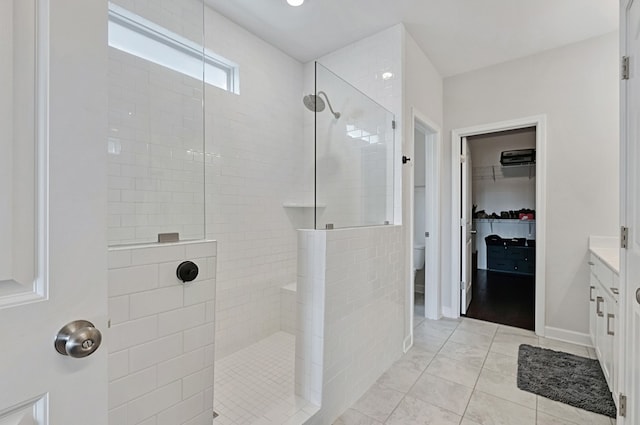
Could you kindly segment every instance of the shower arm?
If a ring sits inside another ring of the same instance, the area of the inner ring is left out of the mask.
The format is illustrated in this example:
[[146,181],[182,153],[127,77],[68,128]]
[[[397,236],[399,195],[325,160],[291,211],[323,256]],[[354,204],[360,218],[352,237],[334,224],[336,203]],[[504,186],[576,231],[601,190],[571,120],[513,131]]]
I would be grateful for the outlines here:
[[319,91],[318,93],[318,97],[320,95],[324,95],[325,98],[329,108],[332,113],[336,119],[340,118],[341,114],[339,112],[335,112],[328,98],[327,94],[323,91]]

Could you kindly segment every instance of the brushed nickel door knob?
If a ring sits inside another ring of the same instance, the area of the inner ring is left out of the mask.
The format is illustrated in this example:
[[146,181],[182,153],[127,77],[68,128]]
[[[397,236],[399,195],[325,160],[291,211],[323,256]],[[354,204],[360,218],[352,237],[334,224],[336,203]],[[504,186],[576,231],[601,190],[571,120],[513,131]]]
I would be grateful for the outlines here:
[[58,353],[75,358],[82,358],[90,355],[98,349],[101,343],[102,337],[101,333],[91,322],[84,320],[77,320],[65,325],[57,334],[55,342],[55,348]]

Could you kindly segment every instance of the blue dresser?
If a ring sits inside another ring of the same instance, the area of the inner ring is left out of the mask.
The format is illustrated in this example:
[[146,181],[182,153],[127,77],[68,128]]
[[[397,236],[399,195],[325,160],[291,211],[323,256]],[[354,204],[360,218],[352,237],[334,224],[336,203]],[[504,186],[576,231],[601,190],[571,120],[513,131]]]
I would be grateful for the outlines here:
[[535,275],[535,246],[524,246],[503,244],[505,245],[487,245],[487,268],[489,271],[527,275]]

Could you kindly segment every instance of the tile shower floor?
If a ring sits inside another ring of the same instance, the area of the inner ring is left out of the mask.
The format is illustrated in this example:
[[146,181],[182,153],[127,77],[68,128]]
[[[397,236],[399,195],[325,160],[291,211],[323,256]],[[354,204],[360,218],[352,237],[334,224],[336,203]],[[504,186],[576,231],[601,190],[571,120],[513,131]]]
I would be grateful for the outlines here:
[[317,407],[294,395],[295,336],[284,332],[278,332],[215,363],[214,410],[220,415],[212,421],[214,425],[247,425],[251,424],[266,425],[300,425],[316,411]]
[[616,423],[610,418],[582,410],[519,390],[516,384],[518,346],[523,343],[595,358],[594,350],[585,347],[537,337],[533,332],[501,325],[464,318],[460,320],[416,321],[414,347],[389,369],[366,394],[336,421],[335,425],[423,424],[440,425],[611,425]]

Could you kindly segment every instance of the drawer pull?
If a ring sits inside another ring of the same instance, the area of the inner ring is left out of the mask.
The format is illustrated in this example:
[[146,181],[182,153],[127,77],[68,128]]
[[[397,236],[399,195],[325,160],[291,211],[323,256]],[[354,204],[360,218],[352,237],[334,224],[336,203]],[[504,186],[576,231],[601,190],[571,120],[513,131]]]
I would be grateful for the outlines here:
[[612,336],[616,333],[612,330],[610,328],[611,319],[615,318],[615,315],[610,313],[608,314],[607,315],[607,334]]
[[603,311],[601,311],[600,306],[601,303],[604,302],[604,298],[599,296],[597,297],[596,298],[596,312],[599,317],[603,317],[604,315]]
[[611,290],[613,294],[618,295],[619,293],[619,289],[614,287],[610,287]]
[[595,298],[593,298],[593,291],[595,288],[595,286],[590,286],[590,293],[589,297],[591,302],[595,301]]

